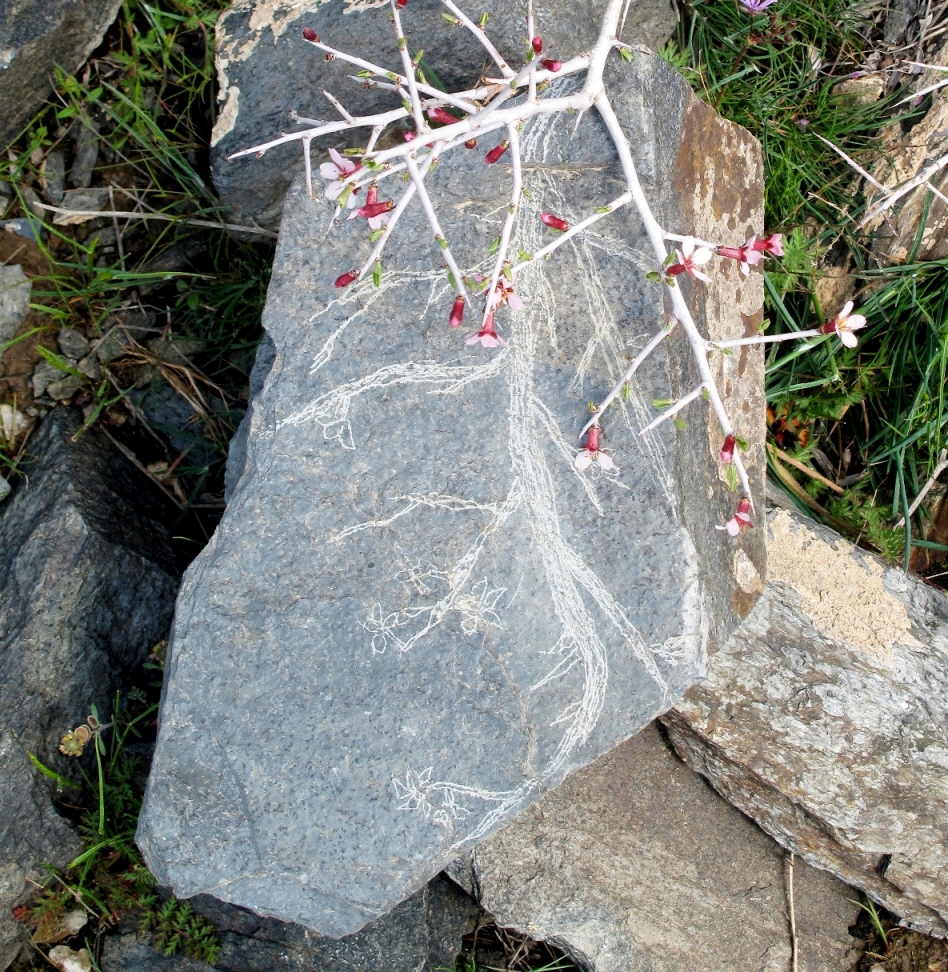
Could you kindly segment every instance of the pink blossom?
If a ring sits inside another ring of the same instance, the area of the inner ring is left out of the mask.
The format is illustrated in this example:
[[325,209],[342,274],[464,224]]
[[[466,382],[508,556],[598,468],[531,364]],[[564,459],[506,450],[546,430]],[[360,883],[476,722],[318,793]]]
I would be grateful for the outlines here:
[[[349,160],[343,156],[333,148],[329,148],[329,153],[333,161],[322,163],[319,168],[320,176],[329,182],[324,193],[327,199],[334,200],[341,194],[346,187],[348,179],[361,168],[362,163]],[[356,189],[349,196],[346,204],[347,208],[355,208],[357,201],[355,197]]]
[[850,348],[856,347],[858,340],[853,332],[864,327],[867,323],[864,315],[851,313],[854,307],[853,301],[848,301],[838,315],[823,325],[820,329],[823,334],[837,333],[843,345]]
[[577,470],[583,471],[590,467],[594,462],[598,464],[600,468],[606,471],[612,471],[615,467],[611,458],[600,450],[601,428],[597,425],[592,425],[588,431],[585,447],[578,453],[574,461],[574,465]]
[[497,335],[494,326],[494,314],[492,310],[488,314],[480,331],[475,335],[469,336],[466,340],[466,344],[471,345],[479,343],[486,348],[493,348],[499,346],[507,347],[508,345],[504,339]]
[[745,497],[740,500],[735,515],[723,526],[717,526],[716,529],[721,530],[725,530],[730,536],[735,537],[745,530],[753,527],[750,516],[751,504],[749,499]]
[[709,262],[713,254],[712,250],[707,247],[696,248],[694,237],[687,237],[683,243],[681,251],[675,250],[677,261],[666,269],[667,274],[673,277],[686,272],[692,277],[703,281],[707,283],[711,282],[709,277],[701,271],[696,269],[696,265],[703,265]]
[[720,456],[721,462],[728,465],[732,460],[736,444],[736,437],[732,434],[730,434],[725,437]]
[[761,13],[769,6],[776,2],[776,0],[740,0],[741,4],[750,12],[753,14]]
[[505,303],[512,310],[516,311],[522,309],[524,305],[522,300],[514,291],[512,286],[506,282],[505,278],[501,277],[497,285],[497,300],[495,306],[500,306]]
[[778,257],[783,257],[784,254],[782,240],[782,234],[777,233],[753,243],[753,248],[757,251],[764,253],[768,253]]
[[735,247],[719,246],[716,251],[720,256],[740,261],[740,269],[745,276],[749,274],[750,267],[758,264],[762,258],[762,253],[758,250],[755,236],[751,236],[742,247]]

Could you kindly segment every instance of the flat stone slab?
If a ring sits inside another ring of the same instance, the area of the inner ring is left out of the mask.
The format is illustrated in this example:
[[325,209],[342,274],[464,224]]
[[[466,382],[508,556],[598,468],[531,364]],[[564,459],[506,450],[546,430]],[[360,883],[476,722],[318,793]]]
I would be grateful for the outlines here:
[[[450,868],[460,883],[475,890],[497,922],[535,938],[557,943],[590,972],[784,972],[790,968],[791,942],[788,915],[787,853],[741,813],[730,806],[674,755],[656,725],[650,727],[579,772],[477,848],[471,858]],[[793,867],[794,907],[797,926],[800,972],[848,972],[852,941],[847,930],[858,914],[854,890],[798,859]]]
[[786,847],[865,892],[919,931],[944,937],[948,931],[948,598],[943,592],[857,548],[831,530],[795,513],[780,509],[770,516],[769,577],[764,595],[726,646],[712,657],[708,676],[665,719],[669,734],[679,754],[728,799]]
[[[643,280],[650,263],[638,218],[628,211],[517,279],[525,309],[500,316],[510,349],[470,347],[446,323],[452,299],[439,252],[419,211],[407,211],[379,289],[369,280],[335,291],[334,278],[366,258],[365,227],[346,221],[326,242],[326,203],[308,198],[298,182],[288,200],[264,321],[276,350],[235,455],[242,469],[220,528],[189,570],[178,602],[157,749],[137,838],[151,869],[181,897],[204,893],[334,936],[349,934],[391,907],[571,773],[632,735],[675,702],[703,671],[706,643],[724,641],[762,589],[763,545],[754,530],[735,542],[718,530],[736,503],[717,464],[721,430],[699,402],[681,431],[669,423],[640,438],[656,399],[688,391],[696,383],[685,338],[672,338],[648,361],[605,427],[617,474],[581,474],[572,466],[589,399],[600,398],[663,320],[661,287]],[[638,55],[630,66],[617,59],[607,78],[655,203],[671,227],[739,242],[760,226],[762,189],[759,145],[695,99],[681,78],[656,56]],[[597,115],[538,122],[525,130],[528,197],[516,245],[532,253],[548,239],[538,217],[549,208],[574,221],[619,194],[618,167]],[[461,266],[483,272],[509,198],[509,167],[484,165],[482,150],[444,157],[431,179],[431,191]],[[684,285],[713,337],[737,336],[760,325],[761,282],[727,265],[706,294]],[[763,479],[762,361],[757,352],[721,357],[720,387],[731,395],[755,483]]]
[[[391,92],[363,87],[349,78],[356,70],[339,60],[327,63],[323,54],[303,42],[302,29],[308,26],[337,50],[363,55],[389,70],[402,71],[387,0],[235,0],[216,25],[215,61],[220,82],[218,114],[211,141],[212,178],[221,199],[235,221],[275,228],[280,224],[284,198],[295,175],[303,169],[299,145],[276,148],[260,160],[247,159],[227,160],[228,154],[272,138],[275,132],[295,129],[287,114],[292,108],[302,117],[330,120],[338,115],[320,91],[326,87],[354,116],[398,108],[399,98]],[[412,50],[425,49],[425,71],[439,79],[449,91],[475,87],[492,62],[468,30],[445,23],[441,0],[412,0],[400,14]],[[547,50],[556,57],[588,50],[595,41],[605,0],[536,0],[536,16]],[[522,60],[525,37],[525,5],[507,0],[479,0],[475,8],[460,4],[474,20],[487,13],[489,35],[505,58]],[[628,11],[622,39],[632,43],[643,43],[657,50],[672,34],[677,20],[669,0],[637,0]],[[339,136],[323,144],[340,145]]]

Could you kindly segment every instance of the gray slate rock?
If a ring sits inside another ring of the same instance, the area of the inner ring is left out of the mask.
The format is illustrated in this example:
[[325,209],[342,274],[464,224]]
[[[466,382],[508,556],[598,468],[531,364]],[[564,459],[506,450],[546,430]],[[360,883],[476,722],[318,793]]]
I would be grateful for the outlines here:
[[78,850],[77,837],[53,810],[46,780],[33,772],[27,754],[32,753],[62,774],[74,773],[75,765],[57,752],[60,736],[85,718],[94,702],[102,713],[109,713],[114,692],[168,629],[177,587],[177,569],[166,526],[176,512],[100,433],[90,429],[74,444],[71,439],[82,420],[69,409],[54,409],[30,441],[28,450],[35,458],[12,496],[0,509],[0,707],[0,953],[2,956],[9,910],[30,892],[25,878],[41,879],[43,861],[61,866]]
[[1,729],[0,734],[0,809],[3,819],[3,828],[0,837],[0,970],[6,970],[25,945],[28,937],[12,916],[11,908],[30,895],[34,889],[26,879],[42,880],[42,869],[38,865],[45,863],[58,867],[63,866],[81,850],[81,843],[73,828],[61,818],[50,803],[48,790],[42,778],[34,772],[26,749],[19,738],[9,729]]
[[[640,221],[625,211],[587,243],[517,278],[527,308],[502,321],[512,347],[504,353],[469,347],[446,324],[452,298],[427,224],[409,209],[380,290],[367,281],[340,293],[332,281],[367,253],[365,229],[347,221],[332,247],[324,242],[326,207],[296,184],[288,200],[264,321],[277,352],[249,422],[243,471],[215,537],[189,570],[178,604],[157,748],[137,838],[157,878],[184,897],[203,892],[335,936],[352,933],[418,888],[459,852],[474,845],[573,771],[633,734],[676,699],[703,669],[706,638],[723,641],[752,603],[764,568],[757,530],[732,543],[712,525],[724,521],[735,501],[719,472],[720,432],[701,403],[683,433],[668,425],[639,438],[653,399],[694,387],[685,339],[672,339],[647,365],[606,428],[621,471],[616,478],[579,476],[571,466],[588,399],[601,397],[632,349],[652,334],[663,313],[660,287],[644,282]],[[672,226],[735,239],[760,226],[762,188],[759,148],[746,132],[717,118],[660,58],[638,54],[631,66],[617,60],[607,76],[656,204]],[[537,124],[525,132],[531,187],[517,245],[534,252],[545,238],[537,215],[547,206],[573,220],[621,191],[602,126],[590,112],[570,142],[575,118]],[[430,183],[462,267],[481,266],[509,195],[509,168],[465,151],[442,160]],[[760,320],[760,283],[726,266],[695,308],[713,336],[741,334]],[[742,401],[762,395],[761,360],[755,353],[723,358],[721,386]],[[763,410],[735,410],[755,483],[763,480]],[[696,177],[680,197],[673,181],[682,171]],[[592,349],[584,373],[576,370],[585,348]],[[704,155],[715,157],[712,187]]]
[[57,149],[48,153],[41,166],[41,175],[44,195],[50,204],[58,206],[63,200],[65,189],[65,162],[64,153]]
[[[221,950],[214,967],[223,972],[270,972],[276,968],[301,972],[435,972],[439,969],[453,968],[464,936],[484,914],[481,908],[451,880],[441,874],[387,915],[370,924],[357,934],[337,940],[319,936],[302,927],[259,916],[203,894],[192,900],[195,910],[208,919],[217,929]],[[146,943],[131,935],[105,939],[102,972],[149,972],[166,969],[170,972],[197,972],[210,967],[183,956],[159,957]]]
[[[349,79],[356,69],[338,60],[327,64],[323,54],[303,42],[302,28],[311,26],[323,40],[339,50],[362,55],[388,69],[402,71],[387,3],[362,0],[236,0],[219,20],[216,29],[216,63],[220,82],[218,116],[212,137],[212,176],[223,204],[230,208],[234,221],[278,228],[287,189],[303,165],[299,145],[280,147],[259,160],[247,158],[227,162],[227,155],[294,129],[287,112],[295,109],[303,117],[331,120],[338,114],[320,92],[324,87],[341,100],[352,114],[366,114],[398,107],[400,101],[393,93],[365,88]],[[426,61],[450,91],[474,87],[485,70],[494,64],[466,29],[445,23],[440,0],[412,0],[402,13],[403,26],[413,49],[424,48]],[[563,58],[588,49],[597,36],[599,16],[606,0],[536,0],[537,22],[548,52]],[[525,4],[506,0],[480,0],[474,8],[460,4],[475,21],[483,11],[489,14],[488,32],[503,56],[513,63],[522,63],[525,37]],[[676,17],[668,0],[640,0],[629,8],[623,39],[657,48],[671,36]],[[337,135],[322,141],[324,146],[354,144]]]
[[[791,966],[785,853],[776,843],[715,793],[675,755],[654,725],[570,778],[475,850],[472,860],[458,862],[449,870],[463,885],[477,889],[479,899],[500,924],[560,946],[590,972],[784,972]],[[797,859],[794,866],[794,900],[801,972],[848,972],[849,929],[858,912],[852,889]]]
[[98,158],[99,150],[98,131],[99,127],[97,123],[88,119],[78,118],[73,126],[74,132],[75,152],[73,162],[69,175],[69,184],[75,188],[88,188],[91,184],[93,170]]
[[14,137],[51,91],[56,66],[60,66],[68,73],[74,72],[98,45],[117,14],[122,0],[6,0],[0,7],[0,146],[4,146]]
[[711,658],[708,676],[664,720],[677,752],[719,791],[784,846],[863,891],[921,932],[948,935],[948,599],[945,594],[845,541],[833,531],[782,509],[770,517],[769,584],[757,605],[724,648]]
[[12,338],[29,313],[29,308],[32,284],[19,264],[0,265],[0,344],[4,344]]

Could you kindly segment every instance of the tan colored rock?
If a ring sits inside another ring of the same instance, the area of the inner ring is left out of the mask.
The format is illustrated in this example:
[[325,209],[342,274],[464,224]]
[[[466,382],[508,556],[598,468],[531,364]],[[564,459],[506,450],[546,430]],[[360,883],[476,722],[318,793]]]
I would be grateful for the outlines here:
[[770,517],[768,550],[769,578],[763,596],[723,649],[710,658],[708,676],[663,720],[676,751],[720,792],[785,847],[861,889],[921,932],[948,935],[948,600],[944,593],[862,551],[824,527],[781,509]]

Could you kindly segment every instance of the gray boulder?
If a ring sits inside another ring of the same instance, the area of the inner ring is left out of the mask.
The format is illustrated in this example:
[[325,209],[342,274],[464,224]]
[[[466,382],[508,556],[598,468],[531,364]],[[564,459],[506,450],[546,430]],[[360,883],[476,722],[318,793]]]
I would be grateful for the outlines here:
[[112,24],[121,5],[121,0],[6,0],[0,7],[0,146],[4,146],[14,138],[51,91],[56,66],[70,73],[74,72],[100,43],[108,27]]
[[944,936],[948,929],[948,599],[943,592],[894,568],[800,515],[781,510],[771,515],[767,587],[759,602],[725,647],[711,658],[708,675],[664,720],[677,753],[786,848],[862,890],[919,931]]
[[[157,748],[139,828],[139,844],[158,879],[185,898],[202,892],[334,936],[349,934],[389,909],[572,772],[629,737],[675,701],[703,670],[706,640],[721,644],[760,591],[764,550],[757,530],[733,542],[716,529],[736,503],[719,470],[720,431],[701,402],[681,432],[669,424],[639,438],[655,399],[693,388],[692,360],[683,338],[672,339],[647,363],[605,430],[620,470],[615,476],[581,476],[571,466],[589,399],[603,396],[632,349],[652,335],[663,314],[661,287],[643,280],[649,265],[637,215],[624,211],[581,244],[517,277],[526,308],[503,319],[510,350],[470,347],[446,325],[452,297],[423,215],[408,210],[382,283],[334,290],[333,280],[367,254],[366,231],[351,220],[327,246],[325,201],[310,199],[297,181],[288,200],[264,321],[276,353],[248,422],[242,470],[221,526],[187,575],[177,606]],[[736,239],[760,227],[762,188],[759,148],[746,132],[718,118],[659,57],[638,54],[630,66],[617,58],[607,77],[655,203],[671,227]],[[517,244],[533,252],[542,244],[542,206],[574,220],[620,192],[615,158],[596,115],[539,122],[525,130],[530,190]],[[480,267],[509,197],[509,168],[469,151],[444,157],[430,183],[461,266]],[[723,266],[706,294],[686,289],[711,336],[739,335],[760,322],[760,281]],[[731,397],[755,483],[763,479],[762,359],[754,352],[722,358],[719,384]]]
[[[357,69],[340,61],[330,62],[303,41],[302,30],[308,26],[338,50],[365,56],[384,67],[402,71],[387,3],[363,0],[238,0],[219,19],[216,29],[216,64],[220,81],[218,114],[212,137],[212,174],[216,189],[235,222],[278,228],[287,189],[303,165],[299,145],[280,147],[260,159],[226,160],[233,152],[268,140],[293,127],[287,112],[295,110],[303,117],[331,120],[339,116],[320,91],[324,87],[342,101],[353,115],[398,108],[399,100],[393,93],[364,88],[349,78]],[[404,30],[414,50],[424,49],[427,68],[451,91],[473,87],[493,63],[466,29],[447,24],[440,14],[445,9],[439,0],[412,0],[402,13]],[[594,41],[605,0],[537,0],[537,21],[548,51],[562,57],[587,50]],[[488,32],[504,57],[521,63],[525,38],[525,4],[508,0],[479,0],[475,8],[460,4],[475,21],[483,11],[489,14]],[[630,8],[622,38],[658,48],[674,31],[675,15],[668,0],[640,0]],[[322,141],[324,145],[358,144],[337,136]]]
[[12,339],[16,331],[29,314],[32,283],[18,263],[8,265],[0,265],[0,346]]
[[115,691],[156,642],[168,633],[179,576],[167,529],[173,509],[138,470],[131,466],[105,436],[93,429],[71,441],[82,421],[72,410],[54,409],[30,441],[29,452],[36,458],[0,512],[0,705],[0,958],[15,947],[9,909],[30,892],[27,879],[42,880],[44,862],[62,866],[78,849],[77,837],[52,808],[48,781],[31,769],[29,753],[60,773],[74,772],[74,765],[57,752],[61,735],[85,719],[94,703],[105,720]]
[[[461,884],[473,888],[497,922],[534,938],[554,942],[590,972],[783,972],[790,967],[791,943],[788,914],[787,855],[776,843],[715,793],[675,755],[654,725],[570,778],[449,870]],[[852,941],[847,930],[858,914],[852,889],[797,859],[792,870],[800,972],[846,972]]]

